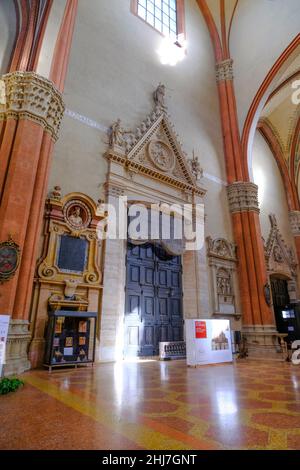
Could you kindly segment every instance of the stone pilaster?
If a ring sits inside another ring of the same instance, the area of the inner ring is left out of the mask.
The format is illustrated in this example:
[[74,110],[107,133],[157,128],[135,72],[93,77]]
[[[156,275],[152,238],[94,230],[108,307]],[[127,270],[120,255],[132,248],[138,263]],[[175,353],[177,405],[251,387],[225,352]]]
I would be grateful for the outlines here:
[[30,362],[28,359],[28,347],[31,336],[29,330],[29,323],[27,320],[13,319],[10,322],[8,335],[6,347],[6,361],[4,367],[4,376],[12,375],[16,375],[30,369]]
[[[46,189],[46,175],[48,171],[53,142],[57,140],[60,126],[64,111],[64,106],[61,94],[51,81],[33,72],[23,72],[17,71],[5,75],[1,77],[0,121],[2,125],[2,137],[0,149],[1,170],[0,175],[0,190],[3,202],[0,208],[0,241],[6,240],[11,232],[20,249],[20,265],[13,278],[0,285],[0,313],[8,313],[11,317],[11,321],[6,350],[6,363],[4,370],[5,375],[19,374],[31,367],[27,356],[30,335],[28,325],[30,300],[36,259],[37,244],[40,221]],[[16,191],[23,196],[16,198]]]
[[259,213],[258,196],[258,187],[256,184],[249,182],[235,182],[227,186],[227,191],[230,213],[244,212],[248,212],[253,211]]

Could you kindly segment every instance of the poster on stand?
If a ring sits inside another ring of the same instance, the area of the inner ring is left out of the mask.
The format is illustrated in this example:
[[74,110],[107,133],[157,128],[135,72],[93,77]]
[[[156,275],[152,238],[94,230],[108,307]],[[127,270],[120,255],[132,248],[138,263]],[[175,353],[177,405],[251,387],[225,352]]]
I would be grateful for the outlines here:
[[187,365],[193,366],[200,365],[232,362],[232,345],[230,327],[230,320],[218,320],[194,319],[192,320],[188,319],[185,322],[186,332]]
[[2,377],[2,372],[3,366],[5,362],[5,353],[7,337],[10,319],[10,315],[0,315],[0,377]]

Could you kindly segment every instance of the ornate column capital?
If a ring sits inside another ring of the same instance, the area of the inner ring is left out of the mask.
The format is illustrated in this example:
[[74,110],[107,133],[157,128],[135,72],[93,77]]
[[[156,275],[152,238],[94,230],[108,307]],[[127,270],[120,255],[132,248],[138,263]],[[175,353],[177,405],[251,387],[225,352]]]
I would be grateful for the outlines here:
[[58,137],[58,133],[65,108],[61,94],[51,81],[33,72],[17,72],[19,71],[2,76],[2,83],[4,83],[4,87],[2,87],[2,98],[0,104],[0,120],[5,120],[9,118],[13,118],[17,120],[24,119],[29,119],[41,125],[45,130],[51,134],[52,138],[56,141]]
[[300,236],[300,211],[290,211],[289,213],[289,217],[290,225],[293,236]]
[[244,212],[248,212],[253,211],[259,213],[258,196],[258,187],[256,184],[249,182],[236,182],[227,186],[227,192],[230,211],[231,213]]
[[229,80],[233,80],[234,77],[233,72],[233,59],[227,59],[216,64],[216,78],[217,82],[222,81]]

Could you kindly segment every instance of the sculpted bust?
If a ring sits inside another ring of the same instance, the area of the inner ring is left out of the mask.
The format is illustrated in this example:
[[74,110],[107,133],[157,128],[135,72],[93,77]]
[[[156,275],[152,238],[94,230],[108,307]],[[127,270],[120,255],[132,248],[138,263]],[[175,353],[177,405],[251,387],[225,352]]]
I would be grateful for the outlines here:
[[73,213],[70,215],[69,220],[72,224],[76,226],[80,226],[83,224],[83,220],[81,216],[81,210],[79,206],[76,206],[74,209]]

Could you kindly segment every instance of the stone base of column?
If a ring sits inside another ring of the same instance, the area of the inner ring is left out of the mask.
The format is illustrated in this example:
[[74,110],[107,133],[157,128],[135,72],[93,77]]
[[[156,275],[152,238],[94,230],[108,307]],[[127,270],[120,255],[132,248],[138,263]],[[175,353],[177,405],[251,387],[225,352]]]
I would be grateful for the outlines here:
[[26,320],[12,319],[10,322],[7,341],[6,348],[6,361],[3,370],[4,376],[17,375],[22,373],[27,370],[31,368],[30,362],[28,358],[28,347],[30,340],[31,336],[29,332],[29,322]]
[[242,330],[243,336],[246,341],[245,345],[249,359],[262,360],[272,360],[285,361],[287,357],[287,351],[281,335],[277,331],[275,326],[271,325],[256,325],[252,326],[244,326]]
[[44,338],[37,338],[33,339],[30,345],[28,357],[31,364],[31,368],[35,369],[36,368],[42,367],[44,360],[46,342]]

